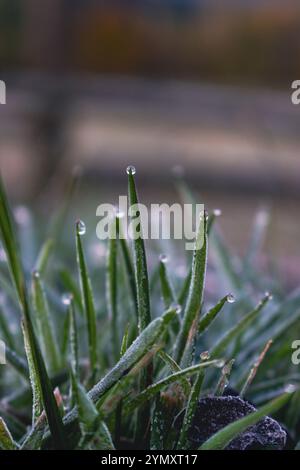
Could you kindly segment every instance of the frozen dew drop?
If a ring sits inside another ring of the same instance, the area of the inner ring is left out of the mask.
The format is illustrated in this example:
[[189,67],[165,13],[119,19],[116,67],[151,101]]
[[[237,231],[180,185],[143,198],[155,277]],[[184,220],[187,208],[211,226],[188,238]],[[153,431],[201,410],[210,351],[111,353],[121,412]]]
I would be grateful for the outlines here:
[[128,175],[135,175],[136,173],[136,168],[134,166],[130,165],[128,167],[127,165],[126,171]]
[[210,357],[209,351],[204,351],[200,353],[200,359],[203,361],[205,361],[209,359]]
[[216,217],[218,217],[222,215],[222,213],[221,209],[218,208],[213,210],[213,215]]
[[162,263],[166,263],[168,262],[168,258],[167,255],[163,254],[162,253],[159,257],[159,259]]
[[294,393],[297,389],[297,387],[293,384],[288,384],[284,387],[284,391],[287,393]]
[[173,310],[175,310],[176,314],[180,314],[182,310],[182,308],[180,304],[176,303],[172,303],[170,307]]
[[81,220],[78,220],[76,223],[76,225],[77,231],[79,235],[84,235],[86,232],[86,227],[85,223]]
[[234,295],[230,293],[230,294],[227,295],[227,302],[232,303],[234,303],[236,299],[235,299]]
[[269,292],[267,292],[269,291],[265,292],[265,298],[268,300],[272,300],[273,299],[273,295]]
[[71,304],[73,297],[73,295],[69,293],[67,293],[62,296],[62,303],[67,306],[69,306]]
[[39,279],[40,278],[40,274],[38,270],[34,270],[32,274],[33,278],[35,279]]
[[225,360],[221,359],[220,359],[216,361],[215,366],[219,368],[223,368],[225,364]]

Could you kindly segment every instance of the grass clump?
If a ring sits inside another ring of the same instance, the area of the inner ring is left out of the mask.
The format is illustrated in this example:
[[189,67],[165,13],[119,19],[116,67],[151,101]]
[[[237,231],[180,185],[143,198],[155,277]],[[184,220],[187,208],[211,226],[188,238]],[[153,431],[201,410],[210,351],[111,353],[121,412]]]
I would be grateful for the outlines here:
[[[106,247],[106,262],[93,262],[88,250],[93,243],[83,221],[77,221],[75,227],[75,245],[68,240],[73,240],[72,224],[69,231],[66,217],[72,196],[69,190],[63,214],[55,218],[55,229],[41,234],[45,240],[40,249],[36,248],[36,258],[29,265],[19,247],[22,228],[15,226],[2,181],[0,187],[0,233],[7,260],[0,265],[2,303],[0,311],[0,338],[7,343],[6,356],[9,365],[0,368],[0,449],[128,449],[132,448],[171,449],[192,449],[193,445],[189,437],[199,401],[208,396],[221,398],[230,385],[235,393],[259,406],[257,410],[219,429],[199,449],[223,449],[234,439],[268,414],[275,414],[288,430],[292,447],[299,446],[300,432],[299,392],[293,388],[286,391],[287,384],[300,382],[300,373],[291,361],[291,345],[300,322],[300,292],[296,291],[285,298],[277,280],[256,272],[254,260],[259,254],[261,227],[255,229],[244,264],[231,255],[215,223],[215,212],[202,214],[192,260],[184,265],[185,275],[177,274],[176,263],[180,261],[169,256],[174,269],[168,269],[166,256],[157,256],[157,247],[149,246],[146,253],[144,241],[140,238],[130,243],[124,239],[109,240]],[[133,167],[127,169],[129,201],[132,205],[138,201]],[[177,185],[184,202],[198,201],[183,180]],[[205,290],[206,273],[215,278],[217,287],[213,293]],[[119,235],[122,230],[122,219],[116,214],[111,227]],[[271,286],[275,297],[260,292]],[[65,224],[66,240],[57,237]],[[134,214],[135,223],[141,224],[140,215]],[[204,241],[199,250],[197,244],[202,236]]]

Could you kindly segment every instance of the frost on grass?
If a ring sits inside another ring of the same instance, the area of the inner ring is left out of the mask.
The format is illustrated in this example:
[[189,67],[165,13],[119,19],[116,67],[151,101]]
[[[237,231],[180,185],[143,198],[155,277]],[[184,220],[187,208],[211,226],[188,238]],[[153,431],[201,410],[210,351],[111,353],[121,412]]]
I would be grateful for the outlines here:
[[[256,407],[236,396],[224,396],[220,397],[206,397],[199,400],[189,433],[188,438],[192,448],[196,449],[217,432],[229,424],[255,411]],[[255,425],[251,426],[244,432],[230,442],[226,449],[229,450],[246,450],[265,449],[270,448],[280,450],[284,448],[286,441],[286,434],[277,421],[269,417],[265,417]]]

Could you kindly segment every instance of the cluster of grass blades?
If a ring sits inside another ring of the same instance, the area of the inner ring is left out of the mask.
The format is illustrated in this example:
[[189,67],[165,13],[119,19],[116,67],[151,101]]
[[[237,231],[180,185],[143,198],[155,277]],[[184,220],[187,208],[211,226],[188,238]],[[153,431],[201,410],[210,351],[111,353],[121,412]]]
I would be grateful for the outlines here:
[[[0,224],[1,242],[0,284],[1,294],[0,317],[0,338],[5,341],[7,365],[0,365],[0,449],[174,449],[190,449],[189,432],[199,398],[207,396],[221,396],[228,384],[239,394],[259,406],[258,410],[224,427],[202,444],[201,449],[223,449],[236,437],[268,414],[275,414],[288,431],[294,447],[299,447],[300,393],[297,389],[300,373],[291,361],[291,344],[300,332],[300,291],[295,291],[285,298],[279,282],[257,272],[255,266],[264,233],[261,223],[255,223],[244,263],[229,251],[215,222],[218,211],[201,215],[195,247],[201,234],[204,240],[200,249],[195,249],[191,260],[180,258],[181,269],[176,270],[177,259],[169,258],[174,268],[170,270],[166,255],[158,256],[159,246],[146,248],[142,238],[129,242],[123,238],[109,239],[106,248],[106,262],[91,260],[88,231],[81,219],[69,231],[65,242],[58,237],[66,223],[74,182],[63,206],[38,250],[32,245],[33,237],[23,237],[24,227],[17,224],[9,207],[2,180],[0,186]],[[134,167],[127,167],[129,204],[138,204]],[[176,183],[183,202],[196,202],[197,198],[181,178]],[[110,227],[120,233],[122,229],[122,218],[117,212]],[[38,231],[31,217],[27,217],[31,233]],[[207,273],[214,280],[213,287],[206,288]],[[174,425],[179,414],[183,417],[181,427]],[[34,252],[36,259],[29,261],[28,252]],[[274,295],[262,294],[270,286]],[[291,382],[295,387],[286,389]],[[136,223],[141,223],[136,213]]]

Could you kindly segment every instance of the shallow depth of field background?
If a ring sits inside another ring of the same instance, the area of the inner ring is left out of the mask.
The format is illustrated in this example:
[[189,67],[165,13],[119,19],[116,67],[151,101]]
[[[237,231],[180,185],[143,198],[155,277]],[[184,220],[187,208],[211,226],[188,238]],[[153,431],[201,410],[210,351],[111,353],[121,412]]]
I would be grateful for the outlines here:
[[[291,104],[291,81],[300,78],[300,7],[298,1],[256,0],[123,0],[98,1],[90,0],[0,0],[0,78],[7,83],[7,105],[0,105],[0,167],[13,202],[31,205],[46,218],[59,203],[65,178],[74,165],[81,164],[85,176],[77,205],[96,226],[96,206],[102,202],[116,202],[118,195],[126,192],[125,169],[128,163],[136,165],[141,202],[175,202],[178,197],[174,189],[172,169],[180,164],[185,169],[186,177],[209,208],[222,208],[223,216],[220,222],[228,242],[238,253],[243,253],[248,240],[253,217],[259,207],[271,209],[272,219],[264,249],[278,264],[284,286],[288,291],[297,285],[300,273],[299,225],[300,173],[300,108]],[[265,260],[263,256],[258,262],[264,270]]]

